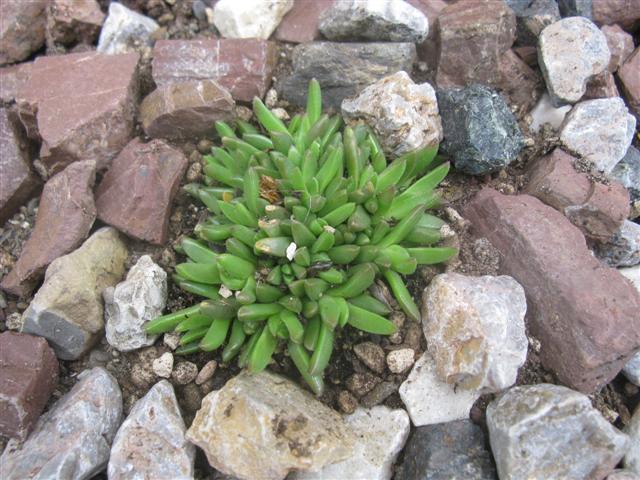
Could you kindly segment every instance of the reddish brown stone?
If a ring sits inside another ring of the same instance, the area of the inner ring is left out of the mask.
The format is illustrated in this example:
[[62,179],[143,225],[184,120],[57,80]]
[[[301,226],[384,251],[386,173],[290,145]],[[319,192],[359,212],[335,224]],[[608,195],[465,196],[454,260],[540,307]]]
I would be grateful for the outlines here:
[[516,27],[515,13],[501,0],[482,0],[480,1],[462,1],[450,5],[440,12],[437,22],[437,32],[438,54],[436,84],[442,88],[464,86],[474,83],[488,84],[495,86],[499,78],[498,70],[499,60],[506,51],[510,49],[515,39]]
[[272,74],[277,62],[277,53],[275,43],[256,39],[201,39],[197,40],[163,40],[155,43],[152,67],[153,79],[159,87],[167,84],[193,80],[214,80],[230,91],[235,100],[250,101],[256,96],[262,97],[271,83]]
[[592,0],[593,10],[593,19],[597,24],[602,25],[618,24],[627,30],[632,31],[637,27],[640,20],[640,5],[637,0]]
[[138,54],[107,55],[96,53],[79,53],[58,56],[38,57],[33,64],[28,81],[19,89],[17,101],[20,111],[20,116],[30,137],[43,140],[40,155],[42,161],[51,174],[57,172],[70,163],[79,160],[95,160],[98,169],[103,169],[109,165],[111,160],[131,138],[133,129],[138,87]]
[[529,170],[530,179],[524,191],[560,211],[589,238],[595,241],[606,242],[619,230],[630,211],[628,191],[615,180],[606,185],[591,181],[587,175],[576,171],[573,166],[576,159],[557,147],[551,154],[537,160]]
[[31,292],[49,264],[55,259],[72,251],[86,238],[95,220],[96,212],[92,190],[95,179],[95,162],[91,160],[73,163],[58,174],[49,179],[43,189],[35,225],[30,237],[25,244],[21,254],[13,269],[0,283],[0,288],[12,294],[24,297]]
[[78,42],[89,44],[93,44],[99,35],[105,16],[96,0],[50,0],[47,9],[46,39],[47,45],[51,48],[59,45],[70,46]]
[[561,382],[573,388],[587,393],[595,391],[613,379],[640,346],[640,293],[615,270],[604,266],[591,254],[580,231],[560,213],[529,195],[508,196],[487,188],[478,193],[465,212],[465,217],[471,220],[475,233],[488,239],[500,251],[502,270],[513,277],[524,287],[528,302],[527,318],[530,332],[541,344],[540,356],[544,366],[555,373]]
[[114,160],[111,167],[96,190],[96,202],[99,219],[138,239],[157,244],[163,244],[167,241],[169,219],[171,204],[189,162],[182,152],[159,140],[154,140],[145,144],[135,137]]
[[539,96],[542,83],[542,79],[540,75],[526,64],[513,50],[509,50],[500,57],[498,65],[498,77],[494,80],[494,84],[506,97],[509,104],[517,106],[520,110],[529,111],[535,104]]
[[51,394],[57,385],[59,368],[56,356],[44,338],[6,331],[0,335],[0,435],[12,438],[25,439],[43,410]]
[[0,5],[0,65],[21,61],[25,59],[43,46],[45,38],[45,25],[46,21],[45,10],[48,0],[1,0]]
[[634,50],[634,51],[627,59],[618,71],[618,76],[622,85],[622,89],[628,105],[636,117],[636,118],[640,119],[640,46]]
[[0,102],[11,103],[15,101],[19,89],[28,79],[31,69],[32,63],[23,63],[21,64],[13,65],[8,67],[0,68]]
[[40,184],[30,167],[31,161],[28,148],[19,127],[19,122],[11,117],[8,109],[0,108],[0,226],[4,223],[19,207],[35,194]]
[[614,72],[623,64],[626,59],[634,50],[634,46],[633,37],[622,29],[619,25],[604,25],[601,29],[607,40],[607,43],[611,53],[611,56],[608,68],[609,71]]
[[153,138],[182,139],[195,139],[206,136],[211,137],[215,132],[215,122],[221,120],[229,120],[234,117],[235,109],[235,103],[229,92],[214,81],[208,80],[194,80],[161,86],[146,97],[140,106],[140,120],[147,135]]
[[613,74],[607,70],[593,77],[587,84],[587,88],[582,100],[605,98],[618,97],[620,96],[619,92],[617,88]]
[[336,0],[294,0],[294,4],[292,8],[285,16],[280,23],[275,33],[275,39],[282,41],[296,43],[301,43],[310,42],[319,39],[321,35],[318,27],[319,23],[319,18],[322,13],[334,4]]

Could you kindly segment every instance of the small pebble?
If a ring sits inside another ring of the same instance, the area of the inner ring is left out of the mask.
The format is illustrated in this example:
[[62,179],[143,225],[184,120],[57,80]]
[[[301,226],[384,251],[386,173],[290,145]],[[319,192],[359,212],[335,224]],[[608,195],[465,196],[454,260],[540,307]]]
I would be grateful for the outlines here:
[[176,350],[179,347],[180,343],[180,334],[176,332],[168,332],[170,333],[165,333],[163,337],[163,341],[164,345],[165,345],[172,350]]
[[415,353],[413,349],[409,348],[403,348],[389,352],[386,359],[389,370],[394,373],[399,374],[404,372],[408,370],[414,363]]
[[355,373],[349,377],[346,382],[346,386],[352,393],[358,397],[362,397],[373,389],[381,380],[380,378],[372,374],[368,373]]
[[420,350],[421,340],[424,334],[420,324],[415,322],[411,322],[408,326],[406,330],[405,339],[405,344],[409,347],[416,351]]
[[150,371],[141,364],[137,363],[131,367],[130,378],[132,383],[139,388],[145,391],[151,387],[157,378],[153,375],[155,371]]
[[207,139],[203,139],[199,141],[197,145],[197,149],[200,153],[204,155],[206,154],[210,154],[213,146],[213,142],[211,140]]
[[246,107],[242,106],[237,106],[236,109],[236,116],[240,119],[244,121],[250,121],[253,115],[253,111],[250,109]]
[[358,401],[353,395],[353,394],[346,390],[343,390],[338,393],[337,401],[340,408],[344,413],[349,414],[353,413],[356,409],[358,405]]
[[173,353],[167,352],[154,360],[152,364],[152,368],[154,373],[158,376],[163,378],[167,378],[171,377],[174,361]]
[[274,88],[270,88],[267,92],[265,96],[265,103],[267,107],[272,108],[276,106],[278,100],[278,96],[277,92]]
[[215,360],[211,360],[204,365],[196,377],[195,382],[197,385],[201,385],[205,382],[213,377],[217,368],[217,363]]
[[171,378],[175,381],[174,382],[180,385],[186,385],[192,382],[197,377],[198,373],[198,368],[194,363],[185,361],[178,363],[171,374]]
[[23,326],[22,315],[17,312],[13,312],[6,317],[6,326],[8,330],[21,331]]
[[210,379],[206,381],[201,385],[200,384],[200,389],[203,395],[207,395],[209,393],[214,390],[214,383],[212,379]]
[[355,345],[353,349],[355,354],[361,362],[372,370],[378,373],[383,373],[385,366],[385,357],[383,349],[378,345],[371,342],[364,342],[357,345]]
[[203,396],[201,392],[199,387],[194,384],[188,384],[183,388],[182,392],[182,396],[184,400],[184,404],[188,412],[194,413],[200,409]]
[[192,183],[200,181],[201,178],[202,166],[200,163],[191,163],[186,173],[186,178],[187,182]]
[[380,404],[386,400],[390,396],[398,391],[398,386],[393,383],[394,382],[384,381],[375,386],[372,390],[361,399],[361,403],[363,407],[370,408]]
[[281,120],[289,120],[290,118],[289,114],[288,113],[285,109],[281,108],[274,108],[273,110],[272,108],[272,113]]

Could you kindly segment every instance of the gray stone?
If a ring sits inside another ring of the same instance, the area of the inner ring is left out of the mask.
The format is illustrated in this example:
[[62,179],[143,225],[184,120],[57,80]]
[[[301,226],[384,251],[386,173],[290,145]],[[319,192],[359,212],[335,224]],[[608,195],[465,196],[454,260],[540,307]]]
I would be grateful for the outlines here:
[[364,480],[390,480],[392,476],[392,465],[406,442],[410,429],[410,421],[406,412],[401,409],[393,410],[385,406],[378,406],[371,409],[358,409],[352,414],[345,417],[345,422],[357,437],[353,453],[348,459],[326,466],[317,472],[302,472],[294,474],[290,480],[326,480],[335,479]]
[[582,480],[586,478],[602,478],[613,469],[623,456],[628,445],[628,438],[608,423],[592,405],[587,396],[562,386],[547,384],[514,387],[488,405],[487,412],[487,422],[491,445],[500,478],[508,478],[513,480],[562,478],[568,480]]
[[137,401],[120,427],[114,439],[107,471],[110,480],[131,479],[131,480],[168,478],[178,480],[193,479],[194,469],[195,447],[186,440],[185,435],[186,429],[173,388],[167,380],[161,380],[152,387],[143,398]]
[[158,377],[167,378],[171,376],[173,370],[174,360],[173,354],[170,352],[165,352],[159,357],[153,360],[152,365],[152,370]]
[[282,81],[277,87],[279,97],[299,106],[306,105],[307,88],[310,80],[315,77],[323,88],[323,104],[328,107],[339,108],[344,98],[354,96],[367,86],[384,77],[400,70],[412,71],[412,67],[417,58],[415,45],[411,43],[348,43],[315,42],[296,46],[292,55],[293,73]]
[[554,130],[558,130],[561,126],[567,114],[571,109],[571,105],[567,105],[559,107],[554,106],[549,95],[545,92],[530,113],[531,121],[529,129],[534,132],[538,132],[544,124],[549,124]]
[[116,379],[102,367],[96,367],[81,374],[71,391],[55,403],[38,421],[34,430],[23,444],[13,440],[9,442],[0,459],[4,480],[48,479],[82,480],[92,478],[105,467],[109,459],[111,443],[122,420],[122,395]]
[[474,175],[480,175],[496,171],[503,168],[514,160],[524,145],[524,140],[516,120],[501,95],[491,88],[475,84],[463,89],[438,90],[437,97],[444,133],[443,151],[452,157],[456,168],[462,172]]
[[557,0],[558,6],[562,17],[568,17],[581,16],[589,19],[593,19],[593,9],[592,0]]
[[561,128],[560,137],[561,142],[568,150],[589,161],[599,170],[609,173],[625,155],[632,141],[636,124],[636,119],[628,110],[624,102],[620,97],[582,101],[576,105],[567,115]]
[[422,307],[423,328],[429,351],[435,360],[437,372],[440,379],[457,388],[480,390],[484,393],[497,392],[507,388],[515,383],[518,369],[525,363],[528,343],[525,331],[524,317],[527,307],[524,289],[511,277],[505,275],[496,277],[490,276],[473,277],[455,273],[437,275],[425,290]]
[[152,46],[151,36],[160,26],[152,19],[127,8],[118,2],[110,2],[108,15],[102,28],[98,42],[97,51],[102,53],[113,54],[124,53],[136,51],[146,46]]
[[330,8],[323,12],[320,18],[319,29],[326,38],[333,41],[379,41],[420,43],[427,38],[429,27],[428,19],[421,11],[402,0],[342,0],[337,2]]
[[24,323],[23,332],[46,337],[60,359],[76,360],[89,350],[102,333],[104,322],[102,291],[106,288],[115,285],[124,275],[124,265],[128,252],[117,230],[110,227],[106,227],[97,231],[76,250],[53,261],[47,269],[44,283],[23,315]]
[[612,178],[616,180],[628,189],[632,200],[636,200],[640,199],[640,150],[633,146],[630,146],[622,160],[616,165],[609,175]]
[[426,351],[416,362],[408,377],[399,388],[399,394],[415,426],[427,425],[447,422],[467,418],[474,403],[481,394],[475,390],[455,389],[449,384],[440,380],[436,372],[436,365],[431,355]]
[[624,469],[614,469],[606,478],[606,480],[640,480],[640,476],[634,472],[630,470]]
[[560,20],[560,12],[556,0],[506,0],[507,5],[513,10],[516,16],[517,38],[518,45],[523,46],[535,46],[540,32],[548,25]]
[[372,342],[364,342],[358,344],[353,347],[353,350],[357,358],[369,368],[375,372],[379,373],[383,373],[385,366],[385,354],[383,348]]
[[386,358],[386,359],[389,370],[393,373],[399,374],[403,373],[413,366],[415,362],[415,351],[411,348],[401,348],[401,349],[390,351]]
[[415,84],[406,72],[401,71],[382,79],[365,89],[356,98],[343,100],[341,108],[343,118],[348,122],[363,121],[374,130],[385,152],[395,157],[429,146],[438,145],[442,139],[442,128],[435,91],[429,83]]
[[148,335],[144,329],[145,324],[161,315],[166,305],[167,293],[167,273],[147,255],[143,255],[128,273],[125,281],[112,288],[106,289],[103,293],[105,304],[105,322],[106,338],[110,345],[120,351],[128,351],[152,345],[159,335]]
[[222,389],[210,393],[202,401],[202,405],[187,433],[187,439],[204,450],[210,465],[221,472],[242,479],[283,479],[292,470],[318,470],[326,465],[346,459],[352,454],[355,436],[340,415],[317,400],[291,380],[265,371],[258,374],[252,374],[245,371],[229,381]]
[[404,451],[404,460],[397,470],[395,480],[493,480],[497,479],[494,465],[490,454],[485,447],[485,439],[482,430],[467,419],[457,421],[420,427],[415,430],[408,441]]
[[625,467],[640,476],[640,405],[635,411],[630,422],[625,429],[625,433],[629,436],[629,447],[623,461]]
[[244,0],[240,2],[233,0],[218,0],[213,10],[213,23],[224,38],[251,38],[268,39],[278,26],[285,15],[293,6],[294,0]]
[[640,386],[640,352],[637,352],[625,366],[622,371],[626,378],[635,385]]
[[591,78],[607,69],[611,57],[605,35],[589,20],[583,17],[572,17],[563,19],[548,26],[540,33],[538,45],[538,61],[553,103],[557,106],[569,103],[576,103],[586,92],[587,83]]
[[600,260],[606,264],[613,267],[629,267],[640,264],[640,225],[629,220],[625,220],[621,228],[607,243],[597,246],[595,251]]

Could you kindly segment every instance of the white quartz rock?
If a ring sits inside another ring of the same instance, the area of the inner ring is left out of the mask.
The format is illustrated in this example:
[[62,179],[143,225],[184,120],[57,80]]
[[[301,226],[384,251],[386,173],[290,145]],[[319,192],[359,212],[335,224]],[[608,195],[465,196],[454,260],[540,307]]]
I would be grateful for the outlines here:
[[293,0],[220,0],[215,5],[213,12],[213,22],[224,38],[253,38],[268,39],[278,26],[283,18],[293,6]]

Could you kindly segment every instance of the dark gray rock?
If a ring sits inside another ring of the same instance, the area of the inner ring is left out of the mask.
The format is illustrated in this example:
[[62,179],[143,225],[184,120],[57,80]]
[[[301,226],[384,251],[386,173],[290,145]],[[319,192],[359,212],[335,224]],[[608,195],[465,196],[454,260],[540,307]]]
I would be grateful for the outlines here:
[[524,140],[516,120],[502,97],[494,89],[481,85],[475,84],[463,89],[438,90],[437,96],[444,133],[443,151],[452,157],[457,169],[472,175],[481,175],[501,169],[513,161],[524,146]]
[[325,106],[339,108],[343,99],[357,94],[364,88],[377,80],[400,70],[411,71],[416,58],[416,46],[411,43],[349,43],[315,42],[296,46],[293,52],[293,73],[279,84],[277,88],[280,97],[299,106],[305,106],[308,83],[313,77],[318,80],[323,89],[323,101]]
[[592,0],[557,0],[558,6],[562,17],[582,16],[592,20],[593,17],[593,9]]
[[517,44],[524,46],[535,46],[537,42],[537,37],[544,27],[560,19],[560,12],[556,0],[506,0],[507,5],[513,10],[516,16],[517,40]]
[[611,267],[629,267],[640,264],[640,225],[629,220],[625,220],[621,228],[607,243],[597,246],[596,255],[602,262]]
[[611,177],[619,182],[628,189],[632,200],[640,200],[640,150],[633,146],[630,146],[626,154],[609,175]]
[[477,480],[493,480],[497,478],[495,468],[490,455],[485,446],[484,436],[482,430],[467,419],[458,421],[418,427],[409,439],[404,450],[404,460],[396,472],[395,480],[449,480],[454,479]]

